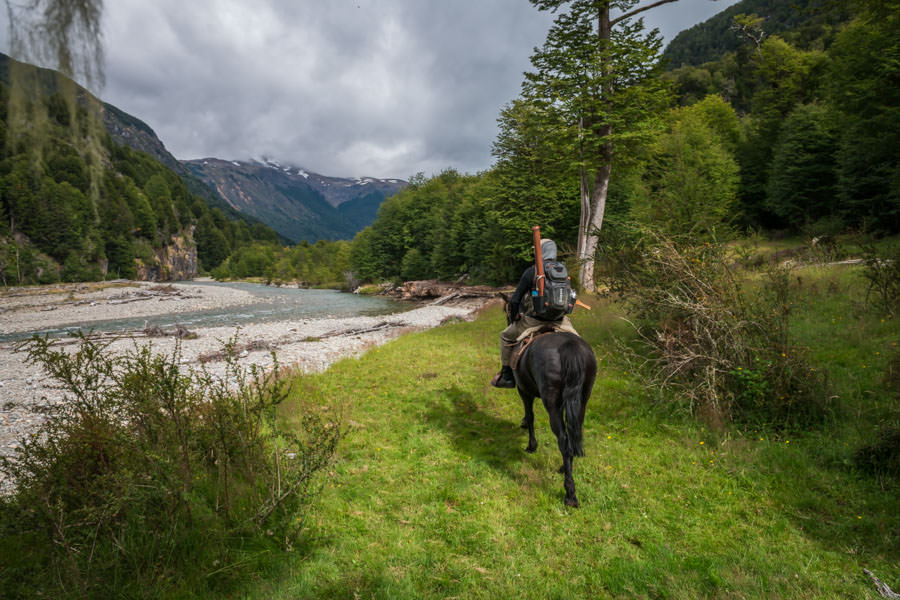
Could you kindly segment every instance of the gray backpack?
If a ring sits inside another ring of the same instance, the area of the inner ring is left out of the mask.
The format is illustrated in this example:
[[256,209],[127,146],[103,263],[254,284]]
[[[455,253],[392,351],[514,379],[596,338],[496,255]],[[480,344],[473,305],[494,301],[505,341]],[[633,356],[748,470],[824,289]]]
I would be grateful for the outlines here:
[[564,263],[553,260],[545,260],[544,265],[544,296],[540,297],[537,290],[532,290],[532,304],[534,316],[542,320],[553,321],[561,319],[574,310],[576,295],[571,286],[571,281]]

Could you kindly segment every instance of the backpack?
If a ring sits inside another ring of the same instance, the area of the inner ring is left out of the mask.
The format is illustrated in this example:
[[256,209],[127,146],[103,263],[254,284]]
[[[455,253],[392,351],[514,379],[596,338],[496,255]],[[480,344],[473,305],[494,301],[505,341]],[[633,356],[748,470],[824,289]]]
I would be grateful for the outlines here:
[[561,262],[553,260],[544,261],[544,298],[539,297],[536,289],[532,291],[532,307],[535,317],[548,321],[556,321],[571,313],[574,307],[576,295],[572,287],[565,265]]

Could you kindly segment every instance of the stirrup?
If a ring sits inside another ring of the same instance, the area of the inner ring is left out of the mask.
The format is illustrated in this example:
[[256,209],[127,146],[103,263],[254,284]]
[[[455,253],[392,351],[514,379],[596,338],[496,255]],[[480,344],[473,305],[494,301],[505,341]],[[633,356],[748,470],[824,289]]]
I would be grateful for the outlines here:
[[504,377],[503,370],[495,375],[491,381],[491,385],[495,387],[502,388],[515,388],[516,384],[514,378]]

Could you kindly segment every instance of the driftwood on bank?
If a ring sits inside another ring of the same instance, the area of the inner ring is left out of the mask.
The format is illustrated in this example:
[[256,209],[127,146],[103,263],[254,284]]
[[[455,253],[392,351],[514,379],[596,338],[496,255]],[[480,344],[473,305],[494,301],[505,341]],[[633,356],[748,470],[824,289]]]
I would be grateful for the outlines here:
[[327,332],[313,338],[309,341],[318,341],[325,338],[344,336],[354,336],[373,332],[397,326],[396,325],[386,321],[382,321],[373,326],[353,329],[338,329]]
[[433,300],[432,305],[439,305],[467,298],[493,298],[501,288],[486,286],[473,286],[450,282],[443,282],[436,280],[407,281],[400,286],[391,290],[390,294],[403,300]]

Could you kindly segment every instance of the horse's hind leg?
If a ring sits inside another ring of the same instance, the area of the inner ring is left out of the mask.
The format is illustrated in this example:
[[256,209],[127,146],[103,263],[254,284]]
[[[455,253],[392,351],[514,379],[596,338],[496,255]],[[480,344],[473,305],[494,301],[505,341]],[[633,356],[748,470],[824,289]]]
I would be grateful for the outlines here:
[[534,400],[534,396],[529,396],[519,389],[519,394],[523,402],[524,410],[525,414],[520,425],[524,429],[528,429],[529,439],[528,444],[525,450],[530,453],[536,452],[537,447],[537,443],[534,431],[534,413],[533,408]]
[[564,486],[566,493],[565,504],[569,506],[578,507],[579,503],[575,491],[574,479],[572,473],[573,456],[568,450],[568,440],[561,410],[555,410],[545,402],[545,406],[547,407],[552,431],[556,435],[559,449],[562,455],[563,463],[559,470],[560,473],[564,474]]

